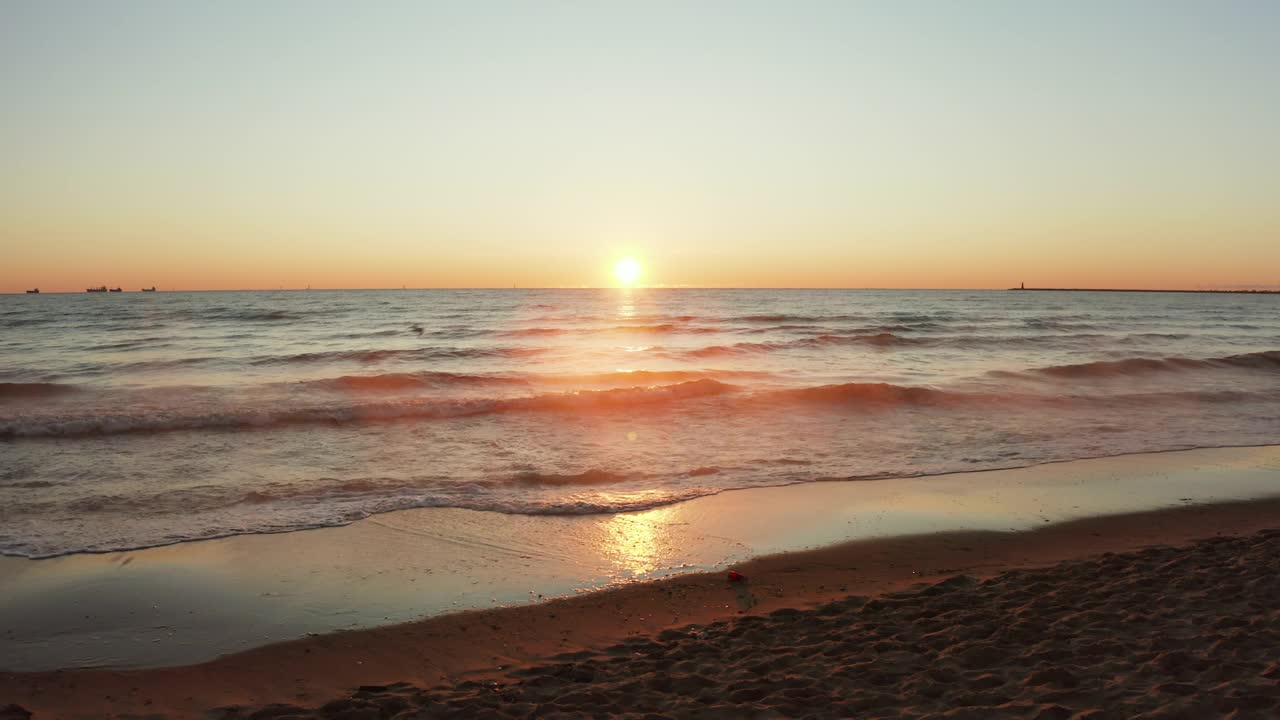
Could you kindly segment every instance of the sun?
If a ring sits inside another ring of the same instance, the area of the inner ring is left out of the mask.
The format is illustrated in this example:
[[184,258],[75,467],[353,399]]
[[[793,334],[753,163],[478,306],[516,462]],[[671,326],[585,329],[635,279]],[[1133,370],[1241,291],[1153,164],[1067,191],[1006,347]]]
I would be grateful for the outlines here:
[[625,257],[617,261],[614,266],[613,271],[615,277],[620,284],[624,286],[632,286],[639,280],[643,273],[643,268],[637,260],[631,257]]

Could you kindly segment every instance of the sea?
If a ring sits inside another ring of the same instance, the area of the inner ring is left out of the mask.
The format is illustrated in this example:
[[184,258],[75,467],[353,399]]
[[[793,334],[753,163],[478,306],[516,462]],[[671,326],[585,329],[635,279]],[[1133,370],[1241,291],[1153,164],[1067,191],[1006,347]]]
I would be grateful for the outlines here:
[[405,508],[452,507],[521,515],[619,513],[742,488],[828,481],[877,481],[1154,451],[1280,443],[1280,295],[1071,292],[661,289],[657,288],[96,293],[0,296],[0,554],[35,558],[140,548],[239,534],[282,532],[340,524]]

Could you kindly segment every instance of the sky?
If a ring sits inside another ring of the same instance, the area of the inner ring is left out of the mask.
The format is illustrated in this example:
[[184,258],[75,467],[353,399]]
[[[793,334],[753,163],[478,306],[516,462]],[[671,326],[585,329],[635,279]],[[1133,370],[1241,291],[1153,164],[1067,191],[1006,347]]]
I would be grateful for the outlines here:
[[300,287],[508,287],[610,285],[616,260],[633,256],[644,268],[642,283],[673,286],[820,287],[1280,287],[1280,3],[1231,1],[715,2],[322,2],[0,0],[0,292],[79,290],[91,285],[201,289]]

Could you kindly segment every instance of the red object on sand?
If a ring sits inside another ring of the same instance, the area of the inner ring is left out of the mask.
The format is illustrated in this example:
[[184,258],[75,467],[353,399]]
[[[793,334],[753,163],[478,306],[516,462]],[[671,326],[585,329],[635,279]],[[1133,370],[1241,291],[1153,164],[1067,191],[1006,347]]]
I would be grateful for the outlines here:
[[728,572],[728,580],[731,582],[740,582],[745,580],[745,576],[736,571],[732,570]]

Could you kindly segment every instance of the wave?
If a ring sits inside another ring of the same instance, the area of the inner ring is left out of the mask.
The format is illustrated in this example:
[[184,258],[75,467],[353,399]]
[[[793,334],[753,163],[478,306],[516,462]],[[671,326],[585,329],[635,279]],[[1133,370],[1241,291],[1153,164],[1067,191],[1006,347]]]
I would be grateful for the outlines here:
[[422,371],[410,373],[392,373],[362,376],[342,376],[337,378],[299,382],[305,386],[344,391],[360,391],[379,392],[423,388],[445,387],[463,385],[469,386],[480,385],[503,385],[526,386],[528,382],[521,379],[501,376],[464,374],[438,371]]
[[[783,421],[789,408],[827,406],[852,410],[884,411],[902,407],[993,407],[1001,411],[1039,407],[1072,408],[1187,403],[1238,403],[1280,400],[1280,391],[1214,389],[1098,395],[1068,395],[1025,392],[970,391],[866,382],[755,391],[708,377],[718,371],[640,371],[592,376],[548,378],[550,382],[581,382],[584,378],[604,384],[626,380],[637,383],[629,387],[536,394],[515,397],[405,398],[360,402],[341,401],[281,408],[277,405],[182,412],[167,410],[102,411],[88,407],[81,416],[49,413],[0,417],[0,439],[101,436],[134,433],[211,430],[246,430],[302,425],[342,426],[408,420],[442,420],[513,413],[549,413],[571,415],[620,412],[637,413],[664,409],[690,402],[718,401],[717,412],[767,409]],[[534,385],[536,376],[518,377],[422,372],[343,377],[299,383],[327,389],[359,393],[403,390],[407,388],[492,385],[518,387]],[[1161,361],[1139,359],[1040,369],[1051,374],[1114,373],[1130,368],[1244,367],[1280,370],[1280,351],[1205,360],[1168,359]],[[52,395],[71,387],[46,383],[0,383],[0,397]],[[677,383],[643,385],[638,383],[673,380]],[[735,371],[719,371],[731,378]]]
[[1280,351],[1264,351],[1213,358],[1200,359],[1180,357],[1150,358],[1131,358],[1109,361],[1097,361],[1086,363],[1035,368],[1019,373],[1008,371],[992,371],[991,375],[1008,377],[1024,374],[1073,379],[1101,378],[1194,370],[1217,369],[1237,369],[1271,371],[1280,371]]
[[762,334],[774,332],[788,332],[821,334],[830,333],[832,328],[826,325],[809,323],[802,324],[786,323],[787,324],[766,325],[738,328],[731,331],[742,334]]
[[573,331],[569,329],[556,327],[533,327],[502,332],[500,335],[507,337],[529,337],[552,336],[563,335]]
[[[222,500],[220,504],[261,504],[300,499],[347,497],[363,495],[383,495],[405,491],[466,492],[481,488],[506,488],[514,486],[591,486],[617,484],[640,481],[660,477],[651,473],[617,471],[601,468],[592,468],[576,473],[546,472],[530,469],[503,476],[471,479],[461,483],[451,478],[419,478],[414,480],[367,478],[348,480],[331,479],[331,483],[317,486],[271,486]],[[718,474],[720,469],[712,467],[699,467],[683,472],[676,472],[673,476],[688,478]],[[146,507],[156,506],[162,497],[146,497],[140,503]],[[110,498],[98,498],[99,503],[109,502]]]
[[412,328],[407,329],[393,329],[375,330],[335,333],[327,337],[337,339],[360,339],[376,337],[389,337],[409,334],[413,332]]
[[1023,326],[1034,329],[1057,330],[1081,330],[1098,329],[1098,325],[1087,322],[1081,322],[1058,318],[1030,318],[1023,320]]
[[504,346],[491,347],[431,347],[400,349],[339,350],[298,353],[289,355],[269,355],[246,358],[203,356],[86,365],[80,372],[90,374],[99,374],[115,372],[143,372],[172,370],[191,367],[216,365],[234,367],[239,365],[266,366],[344,362],[363,364],[374,364],[391,361],[433,361],[458,359],[524,358],[550,352],[551,348]]
[[0,438],[76,437],[200,430],[238,430],[314,424],[342,425],[416,419],[445,419],[518,412],[550,412],[587,413],[620,409],[634,410],[663,406],[687,400],[712,397],[738,392],[738,387],[707,379],[667,385],[546,394],[504,399],[406,400],[354,404],[309,406],[291,409],[257,409],[233,408],[222,411],[185,414],[159,413],[103,413],[80,417],[20,417],[0,419]]
[[285,322],[302,320],[312,317],[343,315],[346,311],[336,308],[317,310],[305,310],[299,309],[289,310],[267,309],[211,308],[190,308],[188,309],[176,309],[171,313],[172,317],[182,320],[240,322],[262,323]]
[[532,337],[559,336],[569,334],[659,334],[682,333],[710,333],[723,332],[719,328],[668,323],[658,324],[631,324],[589,328],[539,327],[524,328],[497,333],[505,337]]
[[110,343],[105,343],[87,347],[86,350],[97,351],[108,351],[142,349],[152,349],[171,346],[170,338],[166,337],[151,337]]
[[253,365],[266,365],[332,362],[341,361],[365,363],[375,363],[390,360],[426,360],[484,358],[509,358],[528,357],[547,352],[548,348],[501,346],[497,347],[433,347],[400,349],[321,351],[284,355],[257,357],[248,362]]
[[864,315],[818,315],[777,313],[769,314],[765,313],[730,317],[729,322],[754,323],[806,323],[855,322],[864,322],[870,319]]
[[807,347],[840,346],[857,345],[871,347],[889,347],[925,344],[924,340],[899,336],[888,332],[882,332],[872,335],[838,335],[826,334],[813,337],[787,341],[747,342],[725,345],[710,346],[681,352],[684,357],[701,358],[760,353]]
[[659,324],[617,325],[599,330],[604,333],[630,333],[653,334],[676,333],[710,333],[721,332],[720,328],[667,323]]
[[737,403],[726,409],[775,408],[779,406],[825,405],[867,410],[890,410],[900,407],[994,406],[1007,409],[1017,406],[1081,407],[1086,406],[1185,403],[1228,403],[1280,399],[1274,394],[1233,391],[1194,391],[1105,396],[1057,396],[960,392],[878,383],[852,383],[747,394],[741,388],[709,379],[662,386],[547,394],[501,399],[407,400],[340,405],[320,405],[281,410],[243,409],[188,414],[154,413],[111,413],[80,417],[18,417],[0,420],[0,439],[102,436],[209,430],[235,431],[303,425],[341,426],[408,420],[439,420],[511,413],[541,413],[584,414],[619,411],[633,413],[724,396]]
[[1116,341],[1116,336],[1098,333],[1082,333],[1051,335],[934,335],[926,337],[907,337],[895,333],[935,329],[942,326],[923,327],[918,325],[885,325],[860,328],[843,333],[825,332],[819,335],[791,340],[740,343],[705,347],[683,352],[686,357],[709,357],[779,351],[793,348],[854,346],[887,348],[916,347],[944,347],[990,349],[1018,345],[1038,347],[1077,343],[1092,344],[1102,341]]
[[778,377],[773,373],[763,371],[707,369],[709,370],[673,370],[657,371],[643,370],[574,375],[553,375],[529,376],[529,380],[541,384],[572,385],[623,385],[627,386],[646,385],[668,382],[682,382],[705,379],[768,379]]
[[773,391],[754,396],[753,401],[769,404],[795,404],[832,405],[872,409],[891,409],[904,406],[933,407],[955,406],[994,407],[1003,410],[1051,406],[1057,408],[1099,407],[1103,406],[1123,408],[1138,405],[1168,405],[1178,403],[1209,404],[1280,400],[1280,392],[1257,392],[1229,390],[1198,390],[1099,395],[1048,395],[1029,393],[951,391],[925,387],[902,386],[885,383],[845,383],[813,387]]
[[1096,398],[1099,402],[1120,405],[1141,403],[1146,404],[1163,405],[1176,402],[1212,403],[1226,403],[1231,404],[1258,401],[1273,402],[1280,398],[1280,393],[1272,392],[1258,392],[1227,390],[1200,390],[1198,391],[1175,391],[1126,394],[1108,398]]
[[883,333],[918,332],[930,332],[942,329],[954,329],[935,323],[862,325],[854,327],[842,327],[837,325],[818,323],[784,323],[782,324],[763,324],[727,329],[722,331],[742,334],[791,333],[817,335],[873,335]]
[[128,372],[142,372],[156,370],[167,370],[202,365],[230,363],[235,361],[229,359],[210,356],[196,356],[198,357],[179,358],[160,360],[137,361],[122,363],[108,363],[96,368],[86,368],[86,370]]
[[297,500],[333,500],[384,496],[407,490],[424,490],[429,488],[405,480],[320,478],[316,485],[298,486],[282,483],[269,483],[259,488],[245,491],[235,486],[201,485],[168,489],[155,493],[117,494],[91,494],[67,502],[47,500],[21,501],[16,508],[26,513],[45,513],[52,509],[87,514],[115,513],[186,514],[196,510],[208,511],[243,505],[259,505]]
[[[544,515],[583,514],[644,509],[706,494],[711,491],[700,488],[671,488],[672,494],[648,492],[629,500],[623,492],[614,496],[612,502],[584,503],[570,499],[548,502],[543,497],[519,501],[493,492],[516,486],[584,486],[620,484],[655,476],[593,468],[577,473],[558,473],[527,471],[508,476],[459,482],[442,478],[359,478],[353,479],[323,478],[315,485],[271,484],[245,492],[233,486],[198,486],[137,495],[91,495],[68,502],[37,501],[21,503],[18,509],[25,513],[41,514],[54,509],[85,514],[135,513],[141,510],[151,514],[188,513],[193,509],[209,511],[233,507],[292,503],[298,509],[297,501],[304,501],[310,508],[323,509],[326,503],[335,503],[334,511],[346,522],[372,514],[414,507],[453,507],[501,512]],[[345,501],[379,501],[377,506],[353,513],[339,506]],[[706,473],[707,468],[699,468],[677,476],[695,477]]]
[[520,375],[469,374],[438,371],[424,371],[367,375],[346,375],[334,378],[300,381],[296,384],[306,387],[347,392],[390,392],[403,390],[482,386],[528,387],[534,385],[547,385],[647,387],[664,383],[678,383],[708,379],[761,379],[777,377],[772,373],[758,371],[712,370],[624,371],[591,374],[557,375],[524,374]]
[[[338,488],[322,488],[298,493],[299,497],[313,498],[312,502],[301,505],[291,504],[287,495],[281,497],[283,505],[271,508],[271,518],[260,518],[252,525],[197,525],[185,531],[135,537],[125,541],[118,535],[94,537],[83,534],[64,539],[45,536],[33,542],[0,537],[0,555],[44,559],[75,554],[131,551],[195,541],[247,535],[277,534],[309,529],[344,526],[367,517],[404,510],[441,507],[530,516],[577,516],[641,511],[719,493],[721,489],[713,487],[669,488],[661,492],[611,492],[608,498],[521,499],[478,488],[479,492],[466,493],[467,484],[460,488],[441,486],[423,488],[404,485],[397,489],[391,486],[389,495],[372,492],[361,494]],[[76,508],[77,512],[130,514],[142,507],[155,512],[159,500],[172,512],[189,512],[193,505],[176,506],[168,494],[137,501],[121,498],[104,497],[96,509]],[[268,492],[256,498],[246,495],[241,502],[246,505],[273,503],[277,499]],[[233,498],[215,498],[215,508],[238,504]]]
[[411,333],[418,337],[424,337],[446,339],[461,339],[483,337],[491,335],[492,331],[465,325],[446,326],[431,330],[427,330],[420,325],[416,325],[409,328],[405,333]]
[[[331,479],[330,483],[317,486],[273,486],[223,498],[217,502],[222,505],[250,504],[254,505],[302,499],[328,499],[368,495],[382,496],[399,492],[465,492],[480,488],[501,488],[519,485],[544,486],[590,486],[623,483],[653,477],[649,474],[620,472],[599,468],[592,468],[576,473],[560,473],[526,470],[505,476],[471,479],[463,482],[442,478],[421,478],[414,480],[367,478],[348,480]],[[686,477],[710,474],[707,468],[699,468],[680,475]],[[147,498],[141,500],[144,506],[153,507],[161,498]],[[99,498],[98,503],[109,502],[110,498]]]
[[74,393],[80,390],[77,386],[53,383],[20,383],[0,382],[0,400],[15,398],[49,397]]
[[[235,495],[235,488],[226,488],[227,495],[220,499],[220,504],[225,506],[236,505],[260,505],[295,500],[308,500],[348,498],[371,495],[382,496],[402,491],[424,489],[419,484],[403,480],[386,480],[374,478],[363,478],[344,480],[322,477],[321,481],[326,484],[298,487],[290,485],[270,484],[261,489],[255,489],[240,495]],[[144,502],[149,504],[154,501],[148,497]]]
[[37,326],[51,324],[55,324],[58,320],[54,318],[39,317],[29,318],[17,317],[0,320],[0,327],[9,328],[13,328]]
[[867,405],[932,405],[970,402],[990,399],[991,396],[968,393],[953,392],[921,387],[902,386],[885,383],[846,383],[776,391],[759,396],[762,400],[776,402],[856,404]]
[[[141,511],[191,515],[192,509],[213,510],[240,505],[269,505],[265,512],[256,513],[249,522],[219,523],[217,513],[194,514],[215,520],[178,529],[166,524],[164,532],[125,536],[118,533],[60,535],[54,532],[29,537],[13,536],[0,538],[0,555],[42,559],[81,553],[121,552],[238,535],[275,534],[315,528],[342,526],[367,517],[408,509],[445,507],[528,516],[596,515],[640,511],[740,489],[820,482],[878,481],[973,472],[975,467],[957,465],[926,470],[896,469],[864,473],[794,477],[743,483],[661,487],[661,492],[611,487],[607,493],[557,496],[535,493],[522,497],[502,492],[504,484],[519,483],[522,476],[535,485],[541,482],[588,485],[657,477],[595,468],[573,473],[527,471],[505,478],[467,482],[438,477],[319,479],[324,484],[305,486],[277,483],[246,492],[236,487],[198,486],[130,497],[116,494],[87,496],[69,503],[45,500],[21,501],[12,509],[27,517],[71,508],[77,513],[131,514]],[[1097,458],[1179,453],[1198,448],[1259,447],[1251,444],[1204,443],[1191,445],[1171,444],[1136,450],[1082,452],[1069,456],[1012,457],[984,464],[979,471],[1029,467]],[[666,477],[696,477],[719,473],[718,468],[698,468]],[[808,463],[781,458],[772,462]]]
[[275,322],[301,319],[304,315],[300,313],[277,310],[249,312],[239,311],[213,314],[204,316],[205,319],[221,319],[244,322]]
[[881,332],[873,335],[857,335],[851,336],[823,335],[798,341],[800,344],[838,345],[859,344],[883,347],[903,345],[917,345],[926,342],[918,339],[901,337],[890,332]]
[[527,471],[516,474],[508,481],[526,485],[553,486],[588,486],[606,484],[614,484],[637,479],[641,476],[612,472],[601,469],[592,469],[579,473],[571,474],[542,473],[534,471]]
[[701,379],[667,385],[570,392],[494,401],[492,408],[500,412],[511,411],[556,410],[577,412],[617,408],[635,409],[646,406],[665,405],[683,400],[712,397],[740,392],[740,387],[710,379]]
[[[623,323],[641,325],[674,324],[685,324],[705,319],[695,315],[674,315],[661,313],[653,314],[640,314],[628,316],[620,316],[616,314],[601,315],[597,314],[575,314],[544,315],[528,318],[528,322],[551,323],[571,323],[587,327],[593,324]],[[714,318],[707,318],[714,321],[718,318]]]

